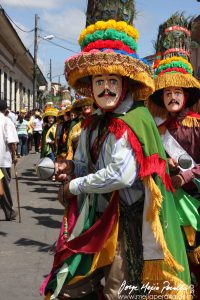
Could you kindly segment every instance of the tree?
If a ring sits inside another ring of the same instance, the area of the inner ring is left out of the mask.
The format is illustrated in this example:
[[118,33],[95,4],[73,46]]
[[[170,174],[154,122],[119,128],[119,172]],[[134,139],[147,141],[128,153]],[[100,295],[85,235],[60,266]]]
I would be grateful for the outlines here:
[[86,27],[91,24],[93,24],[97,21],[103,20],[106,21],[110,19],[114,19],[117,21],[126,21],[127,23],[132,25],[134,17],[135,17],[135,5],[134,0],[88,0],[87,10],[86,15]]

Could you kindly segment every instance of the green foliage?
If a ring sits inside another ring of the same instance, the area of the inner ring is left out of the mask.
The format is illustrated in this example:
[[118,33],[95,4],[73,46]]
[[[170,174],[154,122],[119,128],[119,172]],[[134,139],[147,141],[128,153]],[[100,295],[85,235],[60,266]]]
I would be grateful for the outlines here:
[[132,25],[136,12],[135,9],[135,4],[134,0],[88,0],[88,3],[86,15],[86,27],[89,25],[101,20],[106,21],[110,19],[113,19],[117,21],[126,21],[127,23]]
[[193,23],[194,19],[194,17],[185,17],[183,12],[181,13],[176,12],[165,22],[159,26],[158,32],[157,39],[154,43],[154,47],[156,51],[156,52],[160,52],[162,53],[168,49],[173,48],[181,48],[189,52],[190,52],[191,44],[191,37],[187,35],[184,31],[180,30],[175,30],[169,31],[165,34],[165,29],[173,26],[179,26],[185,28],[190,31],[192,30]]

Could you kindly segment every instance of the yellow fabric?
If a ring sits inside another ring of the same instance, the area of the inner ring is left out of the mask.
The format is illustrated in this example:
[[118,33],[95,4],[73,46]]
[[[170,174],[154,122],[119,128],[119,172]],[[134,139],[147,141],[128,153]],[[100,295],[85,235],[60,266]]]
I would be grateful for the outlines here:
[[4,176],[3,172],[2,172],[0,168],[0,196],[3,196],[4,195],[4,191],[2,181],[1,181]]
[[156,184],[152,176],[146,176],[144,179],[145,186],[146,184],[150,190],[151,194],[151,203],[149,207],[149,209],[147,213],[147,220],[151,222],[151,227],[156,240],[157,241],[158,241],[162,248],[164,256],[164,261],[167,266],[171,268],[169,269],[176,270],[181,272],[183,271],[183,267],[179,264],[177,262],[172,255],[169,250],[166,243],[164,236],[162,227],[159,216],[160,209],[162,205],[162,195],[160,190]]
[[52,293],[51,292],[47,292],[49,293],[45,296],[44,300],[50,300]]
[[50,135],[51,134],[52,134],[54,139],[55,139],[56,131],[56,124],[53,124],[49,129],[46,135],[46,139],[47,141]]
[[189,74],[173,73],[166,73],[158,77],[157,75],[155,78],[155,89],[156,91],[167,87],[173,87],[192,88],[196,88],[200,89],[200,82],[193,76]]
[[51,116],[53,116],[57,117],[58,111],[58,109],[54,108],[50,107],[52,108],[47,108],[42,116],[43,120],[45,117]]
[[196,230],[191,226],[183,226],[184,231],[189,245],[192,246],[194,245],[196,234]]
[[81,44],[81,42],[85,39],[86,35],[91,34],[98,30],[106,30],[111,28],[116,30],[119,31],[125,32],[128,35],[137,41],[139,36],[139,34],[137,30],[132,26],[128,24],[124,21],[120,21],[118,22],[115,20],[110,20],[106,21],[98,21],[94,24],[90,25],[81,32],[78,42]]
[[183,125],[187,127],[200,127],[200,120],[197,119],[193,117],[189,116],[187,116],[182,122]]
[[0,168],[0,181],[4,176],[4,175],[2,171],[1,170]]
[[33,133],[32,122],[30,119],[27,124],[27,131],[30,135],[31,134]]
[[159,68],[162,64],[163,65],[169,64],[175,61],[180,61],[187,65],[190,70],[193,71],[193,68],[191,64],[188,60],[180,56],[172,56],[174,57],[169,57],[160,61],[159,64]]
[[81,121],[79,122],[75,125],[73,127],[70,132],[67,143],[68,147],[68,153],[66,159],[71,160],[69,159],[73,159],[74,153],[78,143],[78,140],[80,136],[82,128],[81,127]]
[[[142,278],[143,283],[151,287],[156,287],[156,289],[151,292],[150,295],[162,295],[164,300],[165,299],[171,299],[180,300],[178,299],[187,300],[191,300],[190,290],[190,286],[188,286],[181,280],[177,277],[168,272],[167,268],[163,260],[156,260],[152,261],[144,261],[143,274],[143,280]],[[170,288],[168,289],[165,287],[169,286]]]
[[63,109],[61,110],[59,110],[57,114],[57,118],[61,117],[59,116],[64,116],[65,112],[65,110]]
[[80,108],[84,106],[92,106],[93,104],[93,99],[88,97],[86,97],[80,100],[77,100],[73,103],[72,108],[72,110],[74,110],[78,108]]
[[118,210],[118,219],[116,223],[114,225],[111,233],[109,237],[106,241],[101,251],[95,254],[93,260],[93,262],[91,268],[89,272],[86,276],[77,276],[72,279],[68,284],[73,284],[80,280],[84,279],[87,275],[88,276],[96,270],[100,268],[104,267],[111,264],[115,256],[116,247],[118,238],[119,218],[119,207]]
[[64,113],[66,113],[70,111],[71,111],[72,105],[68,105],[68,107],[67,105],[64,111],[66,112]]

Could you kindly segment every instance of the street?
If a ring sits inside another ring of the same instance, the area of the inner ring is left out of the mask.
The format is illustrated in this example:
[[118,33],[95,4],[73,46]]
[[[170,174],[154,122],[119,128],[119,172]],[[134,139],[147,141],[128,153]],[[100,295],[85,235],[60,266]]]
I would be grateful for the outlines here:
[[[63,209],[56,199],[57,192],[59,184],[52,181],[42,181],[36,176],[35,165],[39,158],[39,154],[31,154],[21,158],[18,163],[17,167],[19,182],[19,188],[22,223],[19,223],[18,215],[16,221],[5,221],[5,217],[1,208],[0,213],[0,271],[0,300],[32,300],[43,299],[39,294],[39,289],[40,285],[46,276],[50,271],[52,265],[53,257],[49,252],[51,246],[56,240],[58,235],[63,213]],[[13,197],[14,207],[17,211],[17,197],[14,170],[12,170],[12,177],[11,188]]]

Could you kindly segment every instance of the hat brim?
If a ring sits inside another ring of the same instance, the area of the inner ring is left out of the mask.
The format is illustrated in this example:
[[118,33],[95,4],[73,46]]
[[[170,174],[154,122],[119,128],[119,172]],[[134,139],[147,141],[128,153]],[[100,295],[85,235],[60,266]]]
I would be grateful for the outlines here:
[[53,112],[49,111],[50,112],[47,112],[42,115],[42,119],[43,119],[50,116],[57,117],[57,112]]
[[183,89],[187,89],[189,96],[187,100],[186,107],[189,107],[195,104],[200,98],[200,84],[198,80],[193,76],[189,74],[173,73],[167,73],[161,76],[157,76],[155,79],[155,87],[156,91],[150,96],[150,100],[151,100],[157,105],[161,107],[164,107],[163,98],[163,89],[169,87],[182,87]]
[[90,76],[104,74],[114,74],[127,77],[132,80],[131,88],[141,99],[145,99],[154,92],[154,83],[152,78],[153,74],[151,68],[142,61],[133,57],[112,52],[107,53],[103,52],[92,53],[88,52],[84,52],[80,54],[69,59],[65,63],[65,76],[68,81],[70,86],[74,88],[77,92],[85,96],[91,96],[91,83]]
[[76,101],[73,105],[73,109],[80,108],[84,106],[89,106],[93,105],[93,100],[90,98],[86,98],[81,100]]

